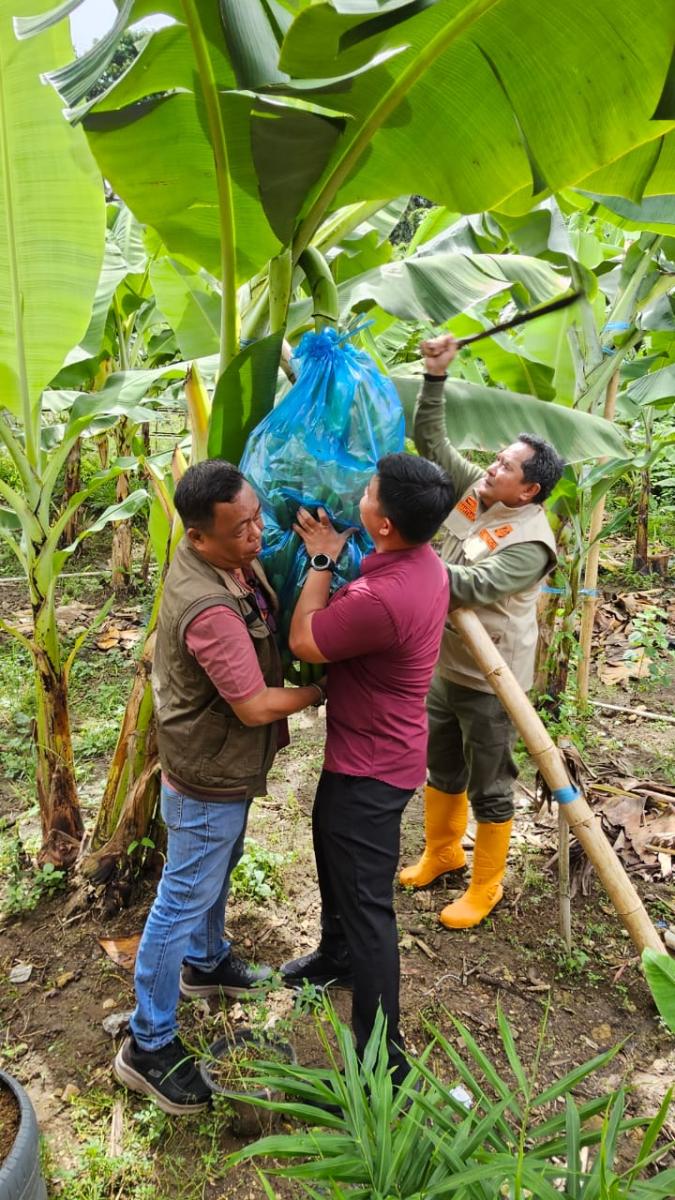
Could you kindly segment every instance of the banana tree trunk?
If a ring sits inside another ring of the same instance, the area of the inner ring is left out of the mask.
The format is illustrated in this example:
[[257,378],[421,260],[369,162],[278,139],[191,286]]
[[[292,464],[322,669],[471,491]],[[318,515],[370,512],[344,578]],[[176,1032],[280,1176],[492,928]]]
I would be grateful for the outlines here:
[[552,651],[558,605],[558,598],[555,594],[547,593],[541,593],[537,603],[537,613],[538,637],[533,688],[534,693],[538,696],[544,696],[547,692],[549,667]]
[[147,838],[157,814],[160,783],[160,767],[157,749],[156,728],[150,679],[156,634],[155,630],[163,588],[163,580],[159,586],[148,625],[143,652],[137,664],[134,681],[110,767],[105,789],[91,841],[91,849],[82,864],[83,873],[96,884],[106,883],[110,889],[124,873],[128,860],[128,847]]
[[[113,531],[111,561],[113,590],[118,594],[127,591],[131,583],[132,571],[132,521],[128,519],[115,523]],[[132,444],[133,428],[128,420],[123,417],[116,428],[116,453],[118,457],[130,457],[132,453]],[[119,503],[123,501],[129,496],[129,481],[126,472],[118,476],[116,484],[116,498]]]
[[69,868],[77,858],[83,833],[83,825],[77,793],[68,704],[68,675],[61,657],[55,618],[53,585],[42,596],[32,578],[31,589],[34,621],[33,648],[35,667],[36,699],[35,739],[37,760],[36,783],[41,819],[43,841],[39,856],[40,864],[50,863],[59,868]]
[[[128,771],[121,771],[119,790],[111,795],[116,813],[114,829],[106,841],[87,856],[82,865],[83,873],[95,883],[113,885],[124,875],[127,866],[130,847],[150,840],[148,836],[157,813],[160,788],[160,765],[157,750],[156,727],[152,711],[152,701],[148,690],[142,694],[139,707],[137,732],[143,743],[142,755],[132,750],[133,764]],[[133,768],[139,765],[138,759],[142,761],[142,769],[136,774]]]
[[91,841],[91,848],[95,853],[101,850],[114,834],[127,795],[145,761],[148,745],[153,739],[152,728],[152,698],[150,686],[150,676],[155,636],[152,632],[146,640],[142,656],[138,662],[130,696],[125,711]]
[[[567,689],[570,667],[574,660],[577,650],[576,632],[580,571],[580,559],[575,555],[566,574],[566,591],[564,596],[554,596],[554,623],[545,669],[541,671],[541,694],[546,697],[545,706],[554,714],[558,713],[561,701]],[[561,548],[565,542],[569,542],[571,535],[570,528],[566,527],[560,540]]]
[[96,439],[96,443],[98,451],[101,468],[103,470],[107,469],[109,462],[109,444],[107,434],[104,434]]
[[[69,452],[66,460],[64,486],[62,505],[63,509],[67,508],[73,497],[80,490],[81,464],[81,439],[78,438]],[[73,512],[66,525],[60,540],[60,546],[68,546],[74,541],[79,532],[81,510],[77,509]]]
[[648,527],[651,486],[650,470],[647,468],[640,473],[640,492],[637,510],[636,523],[636,533],[633,564],[633,571],[642,574],[650,573]]
[[[596,598],[600,553],[600,537],[604,520],[605,508],[605,496],[597,502],[591,513],[588,537],[590,545],[585,570],[579,645],[579,665],[577,681],[577,695],[581,705],[586,705],[588,700],[590,679],[590,662],[595,613],[597,606]],[[616,371],[612,376],[607,388],[603,413],[604,418],[609,421],[614,421],[620,373]]]
[[[121,890],[129,885],[129,845],[142,843],[152,852],[152,841],[157,842],[160,771],[156,737],[156,727],[150,678],[158,618],[166,571],[182,532],[182,524],[174,518],[168,540],[163,575],[159,582],[148,624],[143,652],[138,662],[134,681],[115,749],[89,852],[82,862],[82,870],[94,883],[106,883],[109,903],[127,902]],[[172,517],[170,497],[151,475],[168,517]]]

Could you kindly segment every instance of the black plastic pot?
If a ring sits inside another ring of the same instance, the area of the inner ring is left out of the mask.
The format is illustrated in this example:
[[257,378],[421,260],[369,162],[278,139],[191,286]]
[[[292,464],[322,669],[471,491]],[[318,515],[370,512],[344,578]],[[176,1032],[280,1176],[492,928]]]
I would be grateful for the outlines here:
[[[212,1076],[207,1061],[202,1060],[200,1067],[203,1078],[213,1093],[227,1097],[233,1112],[233,1128],[243,1136],[258,1136],[270,1132],[278,1120],[278,1114],[256,1106],[251,1099],[276,1100],[282,1099],[282,1093],[265,1088],[249,1091],[243,1091],[222,1087]],[[226,1059],[233,1049],[240,1049],[250,1043],[255,1045],[258,1050],[262,1045],[269,1048],[269,1057],[293,1064],[298,1061],[292,1045],[270,1035],[262,1035],[249,1029],[240,1029],[232,1037],[228,1036],[219,1039],[209,1047],[209,1061]]]
[[39,1132],[36,1116],[30,1099],[19,1083],[13,1077],[0,1070],[0,1084],[10,1090],[16,1099],[19,1108],[20,1122],[14,1143],[8,1155],[0,1166],[0,1200],[47,1200],[46,1186],[41,1171],[39,1153]]

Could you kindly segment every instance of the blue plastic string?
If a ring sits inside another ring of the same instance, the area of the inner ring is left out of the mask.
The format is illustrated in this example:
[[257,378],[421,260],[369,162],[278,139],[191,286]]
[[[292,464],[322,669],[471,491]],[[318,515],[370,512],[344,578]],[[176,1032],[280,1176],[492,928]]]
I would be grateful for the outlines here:
[[336,339],[336,344],[340,345],[345,341],[354,337],[364,329],[374,324],[375,322],[374,318],[364,320],[364,321],[340,335]]
[[[562,588],[553,587],[548,585],[542,585],[540,591],[547,594],[564,595],[569,594],[570,589],[566,587]],[[579,590],[579,595],[588,595],[596,597],[601,594],[598,588],[584,588]]]
[[[606,324],[601,331],[601,335],[606,332],[613,331],[629,331],[632,327],[631,322],[619,321],[614,321]],[[614,347],[602,346],[602,352],[606,355],[610,355],[614,353]]]
[[566,805],[581,797],[580,791],[571,784],[566,786],[552,790],[552,798],[560,805]]

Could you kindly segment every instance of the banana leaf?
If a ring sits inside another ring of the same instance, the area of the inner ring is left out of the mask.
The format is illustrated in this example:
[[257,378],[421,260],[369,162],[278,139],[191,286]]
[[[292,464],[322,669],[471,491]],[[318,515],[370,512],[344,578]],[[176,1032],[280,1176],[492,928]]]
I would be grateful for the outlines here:
[[[551,442],[568,463],[581,462],[603,456],[627,459],[629,454],[621,432],[606,419],[504,389],[484,387],[453,378],[445,384],[447,430],[450,440],[457,449],[497,451],[515,440],[520,432],[536,433]],[[408,432],[412,435],[412,418],[415,401],[422,377],[406,372],[393,372],[391,377],[398,390],[405,413]]]
[[0,74],[2,97],[0,104],[0,406],[24,418],[28,456],[37,452],[36,424],[40,393],[61,366],[69,350],[78,343],[87,328],[104,250],[105,210],[103,189],[97,168],[82,131],[70,128],[62,117],[58,97],[41,83],[40,72],[66,58],[70,50],[67,27],[51,30],[36,41],[18,44],[13,34],[12,17],[33,13],[33,0],[0,0]]

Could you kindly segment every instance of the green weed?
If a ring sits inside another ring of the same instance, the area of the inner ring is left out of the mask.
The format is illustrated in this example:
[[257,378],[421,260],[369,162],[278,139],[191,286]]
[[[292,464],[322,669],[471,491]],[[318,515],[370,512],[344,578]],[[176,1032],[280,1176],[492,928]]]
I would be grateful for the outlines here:
[[623,656],[625,661],[636,664],[641,667],[643,663],[648,663],[649,676],[641,684],[660,685],[669,682],[672,675],[674,656],[669,648],[668,625],[668,614],[656,605],[649,605],[633,617],[631,631],[628,638],[629,646]]
[[35,909],[43,898],[49,898],[66,887],[66,872],[56,869],[52,863],[46,863],[40,868],[34,866],[17,834],[2,839],[0,846],[0,863],[4,879],[3,912],[7,915],[16,915]]
[[68,1168],[53,1166],[48,1155],[45,1171],[55,1187],[55,1195],[72,1200],[109,1200],[114,1196],[127,1200],[158,1200],[159,1192],[153,1153],[171,1124],[170,1118],[153,1104],[148,1104],[134,1113],[124,1100],[119,1137],[111,1152],[111,1130],[114,1104],[119,1104],[119,1094],[113,1096],[95,1090],[72,1099],[73,1123],[80,1142],[75,1148],[75,1164]]
[[230,893],[233,898],[250,900],[256,902],[283,901],[286,897],[281,867],[292,860],[292,855],[273,852],[252,839],[246,838],[244,854],[232,874]]

